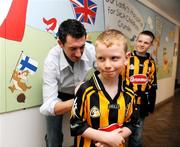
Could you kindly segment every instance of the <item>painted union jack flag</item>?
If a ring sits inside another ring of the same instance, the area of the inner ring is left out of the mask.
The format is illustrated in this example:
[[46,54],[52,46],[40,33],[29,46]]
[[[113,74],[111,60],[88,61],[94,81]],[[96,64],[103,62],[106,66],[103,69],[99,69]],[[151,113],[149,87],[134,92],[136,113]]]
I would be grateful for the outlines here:
[[76,19],[81,22],[84,23],[94,24],[95,22],[97,7],[97,5],[93,2],[90,0],[70,0],[70,2],[71,2],[74,9],[75,15],[76,15]]

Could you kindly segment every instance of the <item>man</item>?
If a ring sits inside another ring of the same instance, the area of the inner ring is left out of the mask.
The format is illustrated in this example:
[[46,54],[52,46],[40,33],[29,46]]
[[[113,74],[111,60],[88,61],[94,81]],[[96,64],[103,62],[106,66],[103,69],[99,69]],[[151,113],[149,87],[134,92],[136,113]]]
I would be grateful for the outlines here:
[[83,81],[88,70],[93,67],[93,64],[95,60],[95,49],[93,45],[86,42],[86,31],[83,25],[79,21],[72,19],[68,19],[61,23],[58,32],[58,45],[52,48],[49,53],[46,59],[44,64],[43,83],[43,105],[41,106],[40,111],[42,114],[47,115],[47,137],[46,139],[48,147],[61,147],[63,142],[62,123],[62,115],[70,111],[73,103],[74,94],[74,90],[77,85],[82,81]]
[[135,130],[131,136],[129,137],[128,146],[131,147],[141,147],[142,141],[142,133],[144,122],[145,117],[149,115],[148,114],[153,112],[154,110],[156,95],[157,84],[156,73],[155,63],[153,59],[147,51],[152,46],[154,38],[154,34],[152,32],[148,31],[142,31],[137,37],[137,38],[134,51],[132,52],[127,65],[125,75],[126,73],[126,85],[132,88],[135,94],[135,98],[136,108],[138,116],[138,123],[135,128]]

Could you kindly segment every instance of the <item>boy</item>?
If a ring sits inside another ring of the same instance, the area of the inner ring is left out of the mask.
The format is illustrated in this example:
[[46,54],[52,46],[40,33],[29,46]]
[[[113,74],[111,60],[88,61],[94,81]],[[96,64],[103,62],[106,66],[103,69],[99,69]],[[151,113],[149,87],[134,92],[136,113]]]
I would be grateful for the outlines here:
[[152,46],[154,38],[154,34],[152,32],[148,31],[142,31],[138,36],[135,45],[135,50],[132,52],[127,65],[126,72],[126,87],[129,86],[129,88],[133,89],[133,90],[135,94],[135,101],[138,109],[139,115],[138,124],[135,128],[135,130],[133,134],[129,137],[128,146],[131,147],[141,147],[142,137],[142,133],[144,122],[145,117],[148,116],[149,112],[152,113],[154,110],[155,103],[156,97],[157,82],[156,77],[156,72],[155,63],[153,59],[147,51]]
[[[132,133],[133,126],[131,124],[135,122],[132,116],[133,109],[133,93],[130,89],[125,93],[123,93],[121,88],[122,84],[122,80],[121,73],[124,66],[126,62],[127,41],[123,34],[117,30],[111,29],[101,33],[98,37],[95,44],[96,52],[96,59],[97,69],[91,79],[81,84],[76,93],[76,97],[72,109],[70,122],[71,124],[71,135],[76,136],[75,141],[75,146],[80,147],[101,146],[111,146],[116,147],[123,146],[126,138]],[[111,130],[113,127],[117,128]],[[109,132],[106,131],[109,130]]]

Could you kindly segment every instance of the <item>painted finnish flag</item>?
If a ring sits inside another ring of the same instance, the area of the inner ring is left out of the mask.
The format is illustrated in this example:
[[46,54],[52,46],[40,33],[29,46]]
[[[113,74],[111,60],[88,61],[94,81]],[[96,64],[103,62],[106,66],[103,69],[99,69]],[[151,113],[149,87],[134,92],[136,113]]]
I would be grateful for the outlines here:
[[31,58],[23,54],[22,57],[23,55],[23,57],[20,62],[17,68],[22,71],[28,70],[30,74],[34,74],[37,70],[38,66],[38,62]]

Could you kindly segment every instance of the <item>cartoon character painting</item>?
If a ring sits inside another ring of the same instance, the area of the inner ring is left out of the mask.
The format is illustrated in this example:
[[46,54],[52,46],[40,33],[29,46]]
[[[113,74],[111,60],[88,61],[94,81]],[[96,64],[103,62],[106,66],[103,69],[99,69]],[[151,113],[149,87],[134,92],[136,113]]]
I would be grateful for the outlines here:
[[10,82],[12,82],[12,85],[8,87],[11,91],[12,93],[16,90],[24,91],[24,92],[31,88],[31,86],[28,86],[27,83],[28,75],[31,74],[31,75],[35,73],[37,70],[38,62],[28,56],[24,55],[22,51],[21,53],[16,66],[14,72],[13,71],[12,76]]
[[27,83],[27,77],[29,73],[29,72],[28,70],[22,71],[15,70],[13,73],[12,78],[12,85],[8,87],[11,91],[12,93],[16,90],[20,90],[25,92],[26,90],[31,88],[31,86],[28,86]]

